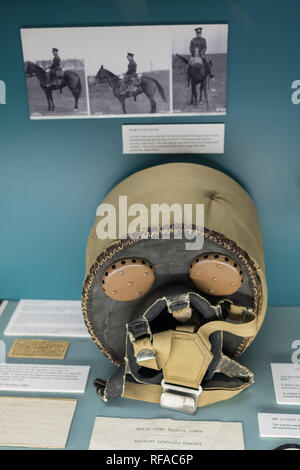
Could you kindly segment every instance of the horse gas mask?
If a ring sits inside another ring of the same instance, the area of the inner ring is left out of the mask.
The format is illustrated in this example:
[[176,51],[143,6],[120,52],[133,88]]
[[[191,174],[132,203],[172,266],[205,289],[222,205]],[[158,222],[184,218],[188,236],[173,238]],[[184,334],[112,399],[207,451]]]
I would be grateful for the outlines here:
[[96,379],[95,383],[98,393],[105,402],[117,396],[157,403],[164,407],[192,413],[200,407],[233,397],[251,384],[254,380],[252,372],[235,360],[250,344],[260,329],[266,310],[267,294],[260,226],[255,207],[248,194],[232,179],[220,172],[200,165],[179,163],[156,166],[134,174],[115,187],[103,202],[115,208],[117,227],[120,216],[118,205],[120,196],[127,195],[128,205],[140,202],[150,209],[151,204],[179,204],[182,208],[187,204],[204,204],[204,227],[200,227],[192,220],[191,232],[203,234],[202,248],[187,249],[187,236],[182,226],[171,223],[168,227],[158,226],[133,237],[129,229],[115,240],[99,238],[96,230],[101,216],[97,216],[87,244],[87,272],[82,295],[82,305],[85,322],[92,337],[103,353],[119,368],[116,374],[107,381]]

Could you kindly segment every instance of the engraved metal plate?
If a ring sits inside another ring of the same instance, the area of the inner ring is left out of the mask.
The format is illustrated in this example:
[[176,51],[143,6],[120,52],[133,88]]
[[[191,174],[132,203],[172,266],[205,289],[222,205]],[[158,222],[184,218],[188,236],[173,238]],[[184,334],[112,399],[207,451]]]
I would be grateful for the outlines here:
[[166,383],[162,379],[161,385],[163,389],[160,399],[160,405],[163,407],[192,414],[193,414],[197,411],[198,398],[202,391],[202,387],[200,385],[198,389],[193,389],[176,385]]

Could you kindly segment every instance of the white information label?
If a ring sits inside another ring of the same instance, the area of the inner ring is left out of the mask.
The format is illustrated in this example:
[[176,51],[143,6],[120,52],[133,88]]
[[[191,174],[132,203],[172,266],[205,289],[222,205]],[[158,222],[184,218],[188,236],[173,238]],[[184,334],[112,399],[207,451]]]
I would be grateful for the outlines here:
[[5,363],[6,361],[6,346],[4,341],[0,340],[0,363]]
[[278,404],[300,405],[300,364],[292,363],[285,364],[279,363],[272,363],[271,366],[272,373],[275,392],[276,400]]
[[40,392],[80,393],[85,391],[87,381],[90,369],[90,366],[75,366],[32,364],[2,363],[0,366],[0,390],[15,391]]
[[5,309],[8,304],[8,301],[6,300],[0,300],[0,316],[1,316]]
[[224,153],[224,138],[225,126],[222,122],[217,124],[173,124],[151,125],[122,125],[123,149],[123,154],[154,154],[158,153],[169,154],[179,153],[188,154],[201,154],[205,153],[214,154],[219,154]]
[[38,398],[8,397],[0,396],[0,446],[6,446],[40,448],[65,448],[77,401],[73,399],[48,399]]
[[4,332],[4,335],[11,336],[46,336],[75,337],[90,337],[84,322],[80,301],[76,301],[36,300],[29,300],[20,300]]
[[236,422],[223,422],[215,421],[208,422],[202,421],[189,421],[166,419],[136,419],[96,417],[89,448],[91,450],[125,450],[129,449],[136,450],[169,450],[173,449],[178,450],[244,450],[243,430],[242,423]]
[[262,413],[258,413],[258,417],[259,431],[261,437],[267,437],[300,438],[300,414],[284,414]]

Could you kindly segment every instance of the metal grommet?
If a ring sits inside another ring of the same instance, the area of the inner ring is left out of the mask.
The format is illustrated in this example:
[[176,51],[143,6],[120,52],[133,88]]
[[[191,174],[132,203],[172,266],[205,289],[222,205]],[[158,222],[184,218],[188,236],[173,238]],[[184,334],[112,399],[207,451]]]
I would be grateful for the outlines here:
[[114,262],[106,269],[102,276],[101,285],[106,295],[114,300],[123,301],[128,301],[140,298],[150,290],[155,280],[155,275],[153,267],[147,260],[139,258],[125,258]]
[[227,255],[225,255],[218,253],[206,253],[196,257],[191,264],[189,271],[189,276],[200,291],[214,296],[229,295],[233,294],[241,287],[243,280],[243,272],[241,266],[233,259]]

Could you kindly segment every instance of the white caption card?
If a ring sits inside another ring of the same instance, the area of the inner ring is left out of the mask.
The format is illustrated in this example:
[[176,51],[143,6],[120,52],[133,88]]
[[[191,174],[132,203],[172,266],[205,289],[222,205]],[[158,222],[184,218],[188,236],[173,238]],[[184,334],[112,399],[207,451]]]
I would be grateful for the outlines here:
[[300,364],[290,363],[286,364],[278,363],[272,363],[271,366],[272,373],[275,392],[276,400],[278,404],[300,405]]
[[8,304],[8,301],[6,300],[0,300],[0,316],[1,316],[5,309]]
[[122,125],[123,149],[123,154],[130,154],[165,153],[172,154],[176,153],[193,154],[211,153],[214,154],[224,153],[224,137],[225,127],[223,123],[216,124],[174,124],[152,125]]
[[36,392],[50,392],[73,393],[84,393],[90,369],[90,366],[75,366],[32,364],[2,363],[0,366],[0,390]]
[[6,362],[6,346],[4,341],[0,340],[0,364]]
[[46,336],[75,337],[90,337],[84,322],[81,307],[81,301],[29,300],[20,300],[4,332],[4,335],[11,336]]
[[0,446],[32,447],[33,448],[65,448],[77,401],[73,399],[49,399],[35,398],[13,397],[2,397],[0,399]]
[[259,432],[261,437],[269,437],[300,438],[300,415],[296,414],[284,414],[262,413],[258,413]]
[[210,422],[188,421],[165,419],[140,419],[112,418],[96,417],[89,447],[90,450],[125,450],[129,449],[136,450],[146,449],[157,450],[200,450],[244,450],[244,445],[242,423],[236,422]]

